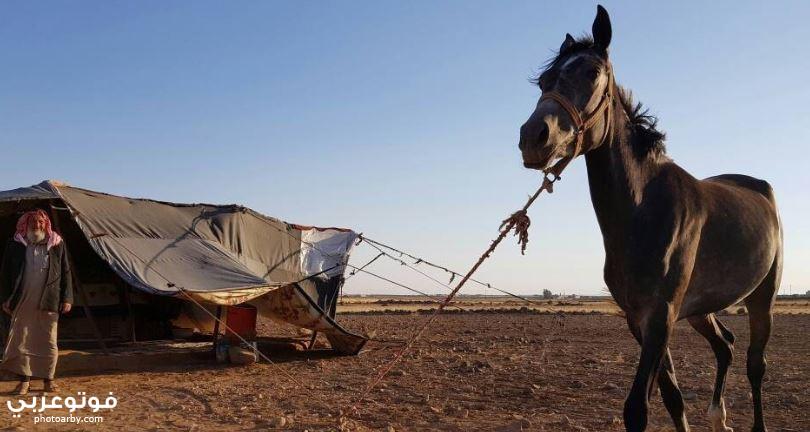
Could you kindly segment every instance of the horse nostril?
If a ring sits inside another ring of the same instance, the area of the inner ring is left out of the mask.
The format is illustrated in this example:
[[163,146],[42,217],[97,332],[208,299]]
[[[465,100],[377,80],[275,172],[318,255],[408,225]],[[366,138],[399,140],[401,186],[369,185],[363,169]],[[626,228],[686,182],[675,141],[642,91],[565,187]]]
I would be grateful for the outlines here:
[[526,140],[527,134],[527,126],[528,125],[524,124],[520,127],[519,136],[519,149],[524,152],[527,148],[527,144]]
[[549,136],[549,129],[547,125],[543,124],[538,134],[538,144],[541,146],[545,145],[548,140]]

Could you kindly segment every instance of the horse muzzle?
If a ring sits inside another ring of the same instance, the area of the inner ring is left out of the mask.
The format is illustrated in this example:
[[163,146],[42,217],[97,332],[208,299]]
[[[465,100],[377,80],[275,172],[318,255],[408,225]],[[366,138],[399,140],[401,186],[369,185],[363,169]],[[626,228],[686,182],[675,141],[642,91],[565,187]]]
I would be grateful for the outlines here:
[[529,148],[521,148],[523,163],[525,168],[537,170],[544,170],[550,167],[557,158],[555,149],[551,147],[546,147],[540,150],[536,150]]

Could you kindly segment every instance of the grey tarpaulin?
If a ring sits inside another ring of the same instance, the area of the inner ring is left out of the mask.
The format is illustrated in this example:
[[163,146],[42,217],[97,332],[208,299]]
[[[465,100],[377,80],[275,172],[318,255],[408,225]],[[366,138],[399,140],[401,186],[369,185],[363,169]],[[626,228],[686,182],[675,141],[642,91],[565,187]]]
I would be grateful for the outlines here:
[[62,200],[95,252],[129,285],[153,294],[179,296],[182,290],[199,300],[212,304],[230,305],[250,301],[264,315],[324,333],[337,351],[356,354],[367,339],[342,329],[323,309],[324,302],[315,286],[330,280],[340,280],[357,234],[347,229],[307,227],[289,224],[237,205],[181,204],[123,197],[69,186],[58,182],[46,181],[35,186],[0,192],[0,205],[23,200]]

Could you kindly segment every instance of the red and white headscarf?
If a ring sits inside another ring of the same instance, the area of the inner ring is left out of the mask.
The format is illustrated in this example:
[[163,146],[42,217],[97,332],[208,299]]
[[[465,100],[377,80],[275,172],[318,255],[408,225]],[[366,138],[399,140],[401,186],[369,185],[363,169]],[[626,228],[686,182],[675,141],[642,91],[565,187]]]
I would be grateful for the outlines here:
[[52,230],[50,219],[45,211],[38,209],[24,213],[18,220],[16,227],[16,231],[14,236],[14,240],[22,244],[27,246],[27,235],[29,224],[31,224],[34,219],[41,217],[45,219],[45,228],[48,250],[62,242],[62,237],[57,233]]

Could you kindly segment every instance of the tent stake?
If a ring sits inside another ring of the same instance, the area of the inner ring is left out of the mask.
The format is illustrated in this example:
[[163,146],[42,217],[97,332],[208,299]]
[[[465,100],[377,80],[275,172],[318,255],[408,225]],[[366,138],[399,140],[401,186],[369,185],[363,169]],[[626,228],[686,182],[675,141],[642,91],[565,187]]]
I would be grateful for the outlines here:
[[307,350],[312,350],[315,344],[318,333],[317,331],[313,331],[312,337],[311,338],[309,342]]

